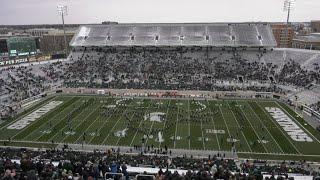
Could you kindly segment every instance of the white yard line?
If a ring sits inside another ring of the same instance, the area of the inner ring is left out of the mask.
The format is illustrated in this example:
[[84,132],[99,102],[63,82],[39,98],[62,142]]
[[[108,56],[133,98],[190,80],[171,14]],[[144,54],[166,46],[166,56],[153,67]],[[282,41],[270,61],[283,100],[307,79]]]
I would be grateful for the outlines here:
[[[95,120],[82,132],[86,132],[89,128],[90,129],[93,124],[96,124],[94,123],[98,120],[97,119],[99,119],[100,115],[100,114],[96,117],[98,118],[95,118]],[[81,137],[81,135],[80,135],[75,142],[78,142]],[[101,108],[102,105],[101,104],[97,107],[100,108]],[[101,100],[100,98],[99,102],[100,104],[100,100]],[[99,113],[102,111],[97,112]]]
[[[138,131],[137,129],[135,133],[135,134],[132,139],[130,145],[131,147],[135,139],[137,134],[138,134]],[[139,125],[138,129],[142,126],[141,125],[145,120],[144,121],[143,117],[141,117],[142,119],[139,124]],[[150,107],[150,103],[149,103],[147,108],[144,112],[144,115],[148,114],[147,113],[148,108]]]
[[[218,150],[220,151],[221,149],[219,141],[218,135],[216,132],[215,134],[218,146]],[[211,119],[213,126],[214,130],[216,130],[215,123],[213,117],[211,117]],[[210,111],[212,114],[212,111],[209,105],[209,103],[207,100],[207,104]]]
[[[235,119],[236,122],[239,128],[240,128],[240,125],[236,117],[231,109],[231,107],[228,102],[226,102],[229,107],[234,119]],[[250,152],[253,152],[250,145],[249,145],[248,141],[243,132],[242,130],[241,133],[245,140],[247,145],[249,148]]]
[[[99,114],[96,119],[82,132],[86,132],[96,121],[99,117]],[[81,137],[81,135],[79,135],[79,136],[74,143],[77,143]]]
[[149,136],[151,132],[155,121],[152,121],[152,123],[147,135],[146,142],[145,140],[145,144],[146,146],[149,139]]
[[[113,130],[116,126],[120,120],[127,111],[129,108],[127,105],[125,110],[118,119],[117,121],[109,132],[107,136],[108,137],[105,137],[102,143],[103,144],[104,144],[110,135]],[[130,104],[134,102],[136,101],[133,99],[133,102],[130,103]]]
[[[30,136],[39,131],[39,129],[40,129],[44,126],[46,126],[46,123],[44,123],[44,124],[37,128],[31,132],[25,137],[22,139],[26,139]],[[50,122],[50,120],[55,118],[55,117],[59,115],[67,109],[69,108],[65,108],[61,111],[60,111],[52,117],[45,122]],[[19,133],[13,136],[13,138],[22,132],[21,130]],[[78,100],[73,103],[68,106],[70,106],[75,103],[79,101],[80,99]],[[65,102],[66,103],[67,103],[72,100],[71,98],[69,101]],[[42,118],[40,117],[38,120],[39,120]],[[61,104],[62,105],[65,103]],[[66,117],[65,115],[64,118]]]
[[[102,127],[101,125],[97,132],[100,132],[103,127],[108,123],[110,118],[111,118],[112,115],[114,115],[114,112],[110,113],[110,114],[106,119],[102,125]],[[91,144],[92,140],[96,137],[94,136],[92,137],[91,138],[88,142],[88,144]],[[114,102],[114,99],[111,100]],[[110,102],[109,104],[111,104]],[[116,111],[115,109],[114,111]]]
[[[149,139],[150,134],[153,128],[153,126],[155,122],[156,121],[152,121],[152,124],[149,130],[146,141],[145,140],[145,144],[146,146]],[[157,108],[158,110],[160,106],[160,103]],[[149,106],[148,105],[148,107],[149,107]],[[155,138],[155,137],[154,136],[154,138]]]
[[[56,125],[68,116],[68,112],[65,116],[57,121],[54,121],[57,123],[53,124],[53,127]],[[36,129],[37,130],[32,131],[32,133],[35,133],[36,132],[44,126],[46,124],[43,124],[43,125]],[[80,98],[80,99],[69,105],[68,107],[80,101],[82,98]],[[70,109],[66,107],[67,108],[65,108],[61,111],[58,112],[58,114],[61,114],[61,112],[67,110],[65,109]],[[45,134],[43,134],[39,136],[35,141],[37,141]],[[50,118],[50,119],[45,122],[49,122],[54,118]]]
[[[168,116],[169,108],[168,108],[170,105],[172,100],[169,100],[169,103],[166,110],[166,117],[163,128],[165,128],[165,126],[168,120]],[[159,142],[159,150],[161,146],[161,144],[162,142]],[[178,113],[177,112],[177,114],[178,114]],[[163,134],[163,136],[164,136],[164,135]]]
[[[292,156],[301,157],[299,158],[304,157],[320,157],[320,155],[311,155],[307,154],[309,155],[299,154],[283,154],[269,153],[265,153],[253,152],[249,154],[258,155],[267,155],[282,156]],[[248,152],[240,152],[237,154],[245,154]]]
[[[66,125],[62,128],[63,129],[58,130],[56,134],[54,134],[51,138],[50,136],[49,140],[52,140],[57,136],[61,134],[61,132],[65,131],[63,130],[67,128]],[[74,117],[74,119],[78,119],[76,118],[78,117],[89,110],[89,109],[86,108],[85,109]],[[64,120],[68,115],[67,113],[62,120],[57,123],[57,124]],[[64,140],[67,136],[67,135],[62,139]],[[93,112],[94,112],[93,110],[90,114]],[[76,121],[77,123],[79,122],[77,121]],[[81,120],[80,122],[82,122]],[[91,110],[91,107],[90,109]]]
[[[279,126],[276,122],[275,123],[273,119],[270,119],[280,131],[286,138],[298,153],[301,154],[301,153],[296,146],[292,143],[291,138],[290,140],[288,136],[287,138],[287,136]],[[262,108],[258,102],[257,104],[262,110],[269,118],[273,118],[270,116],[271,115],[267,113],[263,107]]]
[[231,138],[231,134],[227,124],[224,116],[220,106],[218,107],[220,112],[222,116],[222,120],[223,119],[227,129],[228,135],[229,133],[229,138]]
[[[238,107],[241,111],[245,117],[247,121],[248,121],[250,125],[257,137],[260,141],[261,142],[262,142],[260,137],[258,133],[257,133],[255,129],[252,125],[250,121],[247,117],[245,113],[243,111],[241,107]],[[270,153],[264,145],[263,143],[260,143],[263,147],[267,153]],[[236,100],[237,105],[239,105],[237,101]]]
[[248,105],[255,116],[257,118],[258,118],[261,123],[268,133],[273,140],[277,145],[278,147],[282,152],[283,153],[285,152],[283,150],[278,143],[274,138],[271,133],[270,133],[268,129],[265,125],[264,123],[252,108],[250,104],[247,102],[246,101],[247,107]]
[[202,138],[203,146],[203,150],[206,150],[205,144],[205,140],[203,132],[203,123],[201,118],[201,128]]
[[[79,122],[77,122],[77,125],[74,129],[74,130],[76,134],[76,129],[84,122],[97,110],[97,108],[101,107],[101,105],[98,105],[96,108],[89,113],[87,114],[89,115],[85,116],[85,118]],[[63,141],[70,136],[72,135],[66,135],[62,140],[61,142],[65,142]],[[81,136],[82,135],[79,135],[79,139]],[[62,128],[64,129],[67,127]]]
[[[93,124],[96,124],[94,123],[98,120],[96,119],[99,119],[100,115],[100,113],[95,120],[83,131],[85,132],[89,129],[90,129]],[[79,140],[81,136],[79,136],[77,140],[74,142],[78,142],[78,140]],[[100,98],[99,102],[100,104],[100,100],[101,100]],[[99,106],[99,107],[100,108],[102,105]],[[99,113],[102,111],[97,112]],[[107,100],[108,100],[108,99],[107,98]],[[91,139],[90,138],[90,140],[91,140]]]
[[[138,132],[138,130],[137,130],[134,135],[131,141],[130,145],[131,147],[133,143]],[[142,123],[144,120],[142,119],[139,124],[138,129],[140,128]]]
[[[123,137],[119,137],[116,143],[116,146],[118,146],[119,142],[122,138]],[[135,111],[130,118],[130,122],[135,114]],[[125,129],[129,128],[128,127],[128,125],[127,125]]]
[[174,149],[176,148],[177,134],[178,124],[179,120],[178,122],[179,118],[179,115],[180,111],[179,106],[177,106],[178,110],[177,112],[176,123],[175,133],[174,140]]
[[188,139],[189,137],[189,149],[191,149],[191,137],[190,122],[190,100],[188,99],[187,103],[188,101],[188,118],[189,116],[188,121],[188,127],[189,125],[188,129],[189,133]]

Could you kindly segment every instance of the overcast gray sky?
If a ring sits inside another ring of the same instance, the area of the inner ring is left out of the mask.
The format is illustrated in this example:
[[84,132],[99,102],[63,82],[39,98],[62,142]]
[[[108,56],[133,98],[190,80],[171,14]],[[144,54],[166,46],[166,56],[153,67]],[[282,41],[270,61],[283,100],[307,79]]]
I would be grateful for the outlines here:
[[[117,21],[122,23],[129,22],[222,22],[233,22],[256,21],[285,21],[286,14],[283,10],[283,0],[0,0],[0,24],[55,24],[60,22],[56,8],[57,4],[67,4],[69,8],[69,12],[66,18],[66,23],[99,23],[103,21]],[[307,21],[320,19],[320,0],[297,0],[295,4],[295,8],[292,14],[292,21]]]

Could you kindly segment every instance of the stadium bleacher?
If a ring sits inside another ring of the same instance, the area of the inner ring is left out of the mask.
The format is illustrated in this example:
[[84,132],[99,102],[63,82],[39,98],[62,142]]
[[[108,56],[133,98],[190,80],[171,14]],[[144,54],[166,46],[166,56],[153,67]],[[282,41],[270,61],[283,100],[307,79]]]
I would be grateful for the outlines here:
[[200,24],[120,24],[112,25],[90,26],[82,26],[69,45],[74,46],[88,46],[86,47],[95,46],[211,46],[222,47],[226,46],[235,47],[243,46],[250,47],[274,47],[276,43],[271,31],[270,25],[264,24],[248,24],[244,23],[240,24],[226,24],[222,23],[218,24],[212,23],[203,24],[199,23]]
[[[4,149],[0,149],[1,158],[0,159],[0,177],[7,179],[13,178],[18,179],[27,178],[60,179],[135,179],[136,175],[153,177],[152,179],[253,179],[275,179],[278,177],[294,179],[319,180],[319,173],[315,170],[313,165],[303,161],[296,161],[273,163],[261,160],[246,160],[242,162],[237,162],[232,159],[225,159],[216,155],[197,159],[181,155],[180,157],[173,157],[157,155],[129,154],[120,154],[115,150],[110,149],[103,152],[99,151],[89,152],[81,152],[73,151],[68,149],[60,150],[34,151],[26,149],[13,149],[8,148]],[[114,175],[120,175],[118,178]]]

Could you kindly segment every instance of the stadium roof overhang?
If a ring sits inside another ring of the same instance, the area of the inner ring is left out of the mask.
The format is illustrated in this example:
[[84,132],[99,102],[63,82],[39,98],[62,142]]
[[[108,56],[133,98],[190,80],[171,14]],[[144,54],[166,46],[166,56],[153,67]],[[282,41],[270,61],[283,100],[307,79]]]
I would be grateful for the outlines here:
[[131,47],[177,47],[181,46],[186,47],[262,47],[275,47],[276,43],[271,28],[268,24],[256,23],[196,23],[192,24],[123,24],[101,25],[85,25],[80,27],[70,43],[70,46],[76,47],[80,46],[89,47]]

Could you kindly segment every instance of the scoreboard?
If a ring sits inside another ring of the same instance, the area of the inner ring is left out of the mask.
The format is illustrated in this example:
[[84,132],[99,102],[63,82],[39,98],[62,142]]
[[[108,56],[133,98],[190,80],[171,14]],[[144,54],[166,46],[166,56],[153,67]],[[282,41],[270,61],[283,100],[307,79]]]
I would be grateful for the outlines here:
[[11,37],[7,39],[7,44],[9,52],[9,55],[10,57],[21,56],[35,55],[37,51],[35,39],[31,37]]
[[3,54],[8,53],[7,40],[5,39],[0,39],[0,55]]

